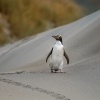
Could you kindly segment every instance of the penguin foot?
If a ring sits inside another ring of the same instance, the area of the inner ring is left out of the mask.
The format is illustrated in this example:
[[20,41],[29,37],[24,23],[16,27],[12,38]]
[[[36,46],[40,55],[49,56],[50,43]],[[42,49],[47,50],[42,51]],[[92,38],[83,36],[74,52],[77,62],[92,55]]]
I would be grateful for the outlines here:
[[60,73],[67,73],[65,72],[61,70],[60,69]]

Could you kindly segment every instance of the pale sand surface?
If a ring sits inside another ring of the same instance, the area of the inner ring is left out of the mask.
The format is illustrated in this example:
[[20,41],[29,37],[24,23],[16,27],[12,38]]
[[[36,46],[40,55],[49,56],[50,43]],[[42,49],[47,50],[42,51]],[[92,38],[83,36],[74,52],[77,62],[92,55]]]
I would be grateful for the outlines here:
[[0,92],[1,90],[0,95],[0,100],[46,100],[48,97],[48,100],[55,100],[55,98],[51,96],[41,92],[40,90],[40,92],[36,91],[33,89],[18,85],[16,85],[12,83],[10,83],[12,84],[8,83],[8,81],[6,82],[0,82]]
[[[98,11],[71,24],[59,27],[55,29],[44,32],[43,33],[29,39],[16,42],[16,43],[7,45],[1,48],[0,49],[0,100],[53,100],[99,100],[100,98],[100,11]],[[63,43],[65,47],[65,49],[69,56],[70,60],[70,64],[68,65],[64,61],[64,71],[67,73],[50,73],[49,66],[48,68],[48,63],[44,62],[47,55],[55,41],[51,36],[55,34],[61,34],[63,38]]]

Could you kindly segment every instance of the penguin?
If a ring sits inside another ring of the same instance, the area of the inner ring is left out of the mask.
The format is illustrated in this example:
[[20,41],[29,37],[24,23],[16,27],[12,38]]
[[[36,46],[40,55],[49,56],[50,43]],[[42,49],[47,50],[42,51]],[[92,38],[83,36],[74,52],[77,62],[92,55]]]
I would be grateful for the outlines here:
[[69,58],[65,51],[63,44],[62,37],[61,35],[57,35],[55,36],[51,36],[56,39],[56,43],[54,45],[46,58],[46,62],[47,62],[49,57],[50,57],[50,61],[49,65],[50,67],[51,73],[54,73],[55,71],[55,73],[59,71],[62,73],[63,71],[62,72],[63,66],[63,58],[65,57],[68,65],[69,63]]

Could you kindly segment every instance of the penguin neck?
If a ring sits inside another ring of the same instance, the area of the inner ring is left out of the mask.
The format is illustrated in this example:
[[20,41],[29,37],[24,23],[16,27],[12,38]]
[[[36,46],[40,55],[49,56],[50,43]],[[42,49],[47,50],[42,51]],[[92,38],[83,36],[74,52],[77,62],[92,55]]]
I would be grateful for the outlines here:
[[63,45],[61,41],[57,40],[56,39],[56,44],[61,45]]

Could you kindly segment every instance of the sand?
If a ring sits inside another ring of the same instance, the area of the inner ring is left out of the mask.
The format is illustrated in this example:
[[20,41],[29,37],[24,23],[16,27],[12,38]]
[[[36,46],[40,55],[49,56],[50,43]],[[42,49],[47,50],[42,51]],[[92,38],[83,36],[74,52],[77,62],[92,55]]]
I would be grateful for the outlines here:
[[[70,24],[59,27],[42,33],[30,38],[22,40],[12,44],[9,44],[5,46],[0,48],[0,100],[23,100],[21,99],[28,100],[99,100],[100,96],[100,11],[98,11],[94,13],[81,19]],[[45,58],[55,42],[55,41],[51,36],[57,34],[61,34],[63,38],[63,43],[66,51],[70,59],[70,63],[68,66],[65,60],[64,63],[64,71],[67,73],[50,73],[50,69],[49,68],[48,63],[45,62]]]

